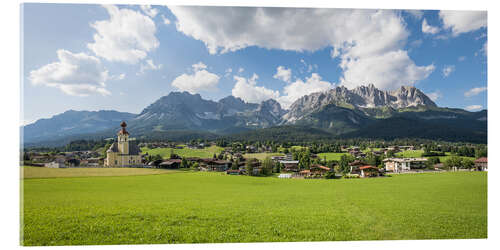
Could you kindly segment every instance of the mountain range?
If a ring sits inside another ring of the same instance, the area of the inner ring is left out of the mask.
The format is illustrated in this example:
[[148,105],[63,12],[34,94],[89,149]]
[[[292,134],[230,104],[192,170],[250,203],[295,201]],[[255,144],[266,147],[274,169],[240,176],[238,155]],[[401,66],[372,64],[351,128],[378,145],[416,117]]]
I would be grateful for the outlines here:
[[21,127],[25,145],[43,145],[51,142],[66,142],[70,139],[92,137],[113,137],[121,120],[127,121],[129,130],[136,137],[150,137],[154,135],[172,136],[179,133],[197,135],[208,134],[212,137],[225,136],[253,135],[260,133],[283,133],[283,129],[305,131],[309,129],[312,134],[316,132],[323,138],[359,137],[389,139],[405,137],[477,142],[485,143],[487,135],[487,111],[471,112],[465,110],[439,107],[419,89],[411,86],[404,86],[392,91],[379,90],[374,85],[370,84],[350,90],[342,86],[304,96],[295,101],[287,111],[275,100],[271,99],[258,103],[248,103],[237,97],[229,96],[218,101],[206,100],[199,95],[186,92],[174,92],[162,97],[145,108],[138,114],[113,111],[76,111],[70,110],[49,119],[41,119],[32,124]]

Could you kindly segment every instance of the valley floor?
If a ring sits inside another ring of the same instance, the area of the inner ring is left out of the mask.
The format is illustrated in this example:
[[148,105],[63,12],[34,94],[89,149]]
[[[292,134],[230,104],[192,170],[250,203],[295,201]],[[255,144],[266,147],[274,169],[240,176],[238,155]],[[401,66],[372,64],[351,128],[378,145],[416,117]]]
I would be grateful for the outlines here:
[[385,178],[327,180],[282,179],[241,176],[230,176],[223,173],[205,172],[182,172],[175,174],[161,174],[136,176],[68,178],[39,178],[23,179],[23,225],[21,229],[23,245],[69,245],[234,242],[315,241],[384,240],[487,238],[487,172],[456,172],[398,175]]

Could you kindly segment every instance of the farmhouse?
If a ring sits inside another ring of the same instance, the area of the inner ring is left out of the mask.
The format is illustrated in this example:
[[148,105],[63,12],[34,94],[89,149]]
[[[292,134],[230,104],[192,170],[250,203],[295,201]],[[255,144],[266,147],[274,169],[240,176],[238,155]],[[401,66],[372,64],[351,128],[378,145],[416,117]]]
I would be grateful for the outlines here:
[[478,171],[486,171],[488,170],[487,163],[487,159],[486,157],[482,157],[480,158],[479,158],[474,161],[475,165],[475,169]]
[[427,158],[387,158],[383,160],[385,166],[385,170],[389,172],[400,172],[409,171],[413,169],[422,169],[426,167],[425,163],[427,162]]
[[280,163],[284,165],[283,171],[286,172],[297,172],[298,170],[298,165],[299,161],[280,161]]
[[67,166],[65,164],[64,160],[60,159],[57,159],[53,161],[48,163],[45,163],[45,167],[50,168],[67,168]]
[[363,166],[359,167],[360,175],[362,177],[374,177],[381,176],[381,174],[378,168],[374,166],[366,165],[368,166]]
[[129,134],[126,128],[127,124],[123,121],[120,126],[122,127],[119,131],[117,135],[118,141],[113,143],[110,147],[106,152],[107,156],[103,164],[108,167],[125,167],[138,165],[142,165],[140,153],[140,149],[135,142],[129,142]]
[[159,164],[159,167],[162,168],[173,169],[177,169],[179,168],[181,163],[181,159],[171,159],[164,161]]
[[318,175],[322,176],[328,172],[332,170],[331,169],[325,166],[323,166],[318,164],[314,164],[310,166],[310,171],[312,175]]

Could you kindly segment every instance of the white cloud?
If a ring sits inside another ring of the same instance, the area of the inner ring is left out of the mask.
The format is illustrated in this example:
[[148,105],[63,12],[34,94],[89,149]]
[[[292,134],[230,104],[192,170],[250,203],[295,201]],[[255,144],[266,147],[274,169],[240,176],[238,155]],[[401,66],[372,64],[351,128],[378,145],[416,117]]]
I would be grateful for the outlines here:
[[442,72],[443,76],[444,77],[448,77],[454,70],[455,72],[455,66],[453,65],[445,65],[443,68]]
[[422,31],[423,33],[434,34],[438,33],[441,30],[438,27],[432,26],[428,24],[426,19],[424,17],[422,24]]
[[482,109],[482,105],[470,105],[464,108],[469,111],[474,111]]
[[442,94],[438,89],[437,91],[425,94],[433,101],[435,101],[441,98],[442,98],[443,95]]
[[168,25],[172,22],[170,20],[163,15],[161,15],[163,22],[165,25]]
[[292,73],[291,69],[287,69],[283,66],[279,66],[278,65],[277,70],[276,74],[273,77],[273,78],[281,80],[285,82],[290,82]]
[[233,68],[229,68],[225,70],[224,78],[225,77],[229,77],[231,74],[233,70],[231,69]]
[[152,59],[147,59],[145,64],[141,64],[140,69],[140,70],[137,74],[137,75],[141,75],[145,73],[146,70],[158,70],[162,68],[164,66],[161,64],[155,65]]
[[200,63],[193,64],[192,67],[194,71],[198,71],[204,69],[208,68],[207,67],[203,62],[198,62]]
[[413,17],[419,20],[423,17],[423,13],[424,14],[422,10],[404,10],[408,13]]
[[483,27],[487,27],[487,11],[450,11],[442,10],[438,13],[443,22],[443,27],[446,29],[451,29],[453,36],[457,36],[461,34],[461,33],[465,33],[479,29]]
[[277,100],[280,96],[279,91],[274,91],[263,86],[257,86],[257,82],[258,76],[257,74],[253,74],[252,78],[246,78],[238,76],[234,76],[234,80],[237,81],[232,90],[232,96],[238,97],[247,102],[254,103],[259,103],[265,101],[269,99],[273,99]]
[[[410,83],[414,83],[428,76],[433,69],[434,65],[416,66],[403,49],[410,33],[406,30],[406,24],[399,11],[381,10],[323,9],[277,8],[219,7],[174,6],[170,8],[177,19],[176,28],[181,32],[205,43],[208,50],[211,54],[230,52],[252,46],[301,52],[318,50],[327,47],[332,47],[332,57],[340,57],[345,81],[359,80],[360,76],[354,76],[353,72],[361,72],[355,67],[374,66],[378,71],[370,69],[371,75],[376,78],[369,80],[378,87],[392,87]],[[405,64],[401,65],[389,62],[392,56]],[[375,59],[386,59],[386,64],[378,63]],[[396,74],[396,78],[387,74]]]
[[479,51],[485,56],[487,56],[487,43],[486,41],[483,45],[482,49]]
[[460,56],[459,58],[458,56],[458,61],[460,61],[461,62],[466,60],[466,56]]
[[201,62],[192,65],[194,72],[193,74],[183,74],[179,76],[172,81],[171,85],[182,91],[187,91],[193,94],[203,90],[208,91],[215,89],[219,81],[220,77],[217,75],[206,70],[205,71],[206,65]]
[[241,67],[238,69],[238,73],[242,73],[244,70],[245,69]]
[[105,89],[105,83],[109,78],[108,72],[102,65],[100,60],[96,57],[88,55],[84,53],[75,53],[65,50],[57,50],[58,62],[48,64],[36,70],[31,71],[29,78],[32,84],[58,88],[66,94],[76,96],[87,96],[93,94],[110,95],[111,93]]
[[145,58],[149,52],[157,48],[160,44],[155,35],[156,29],[155,23],[151,18],[136,11],[128,9],[120,9],[113,5],[105,5],[104,7],[110,16],[109,20],[96,21],[90,25],[98,32],[94,36],[94,42],[87,44],[88,48],[93,51],[96,55],[109,61],[113,61],[134,64]]
[[154,8],[153,9],[151,5],[141,5],[140,7],[141,9],[144,13],[152,18],[153,18],[158,14],[158,10]]
[[304,81],[299,79],[292,83],[284,87],[284,94],[286,95],[281,96],[278,100],[284,108],[288,108],[291,104],[302,96],[317,92],[321,92],[326,91],[334,87],[334,84],[327,81],[323,81],[321,77],[316,73],[312,73],[310,77],[309,77]]
[[473,88],[464,93],[464,96],[467,97],[471,97],[479,94],[487,90],[487,87],[476,87],[474,88]]
[[125,78],[126,74],[124,73],[123,73],[119,75],[113,75],[108,78],[111,80],[123,80]]
[[373,83],[378,88],[386,90],[394,89],[402,85],[413,85],[420,80],[427,78],[435,69],[435,65],[421,66],[417,66],[409,57],[406,51],[398,50],[379,55],[371,56],[348,61],[343,65],[341,66],[344,70],[344,75],[341,79],[341,84],[349,88],[353,88],[357,86],[364,85],[368,83]]

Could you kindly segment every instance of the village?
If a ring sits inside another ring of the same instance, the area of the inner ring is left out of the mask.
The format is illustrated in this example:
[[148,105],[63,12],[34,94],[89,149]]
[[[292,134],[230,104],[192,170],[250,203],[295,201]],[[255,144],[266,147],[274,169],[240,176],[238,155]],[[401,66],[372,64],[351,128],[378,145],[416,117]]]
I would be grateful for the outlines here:
[[[230,175],[273,176],[279,178],[299,178],[310,179],[325,178],[329,179],[342,178],[357,178],[382,177],[389,174],[415,173],[449,171],[487,171],[487,157],[479,157],[473,160],[456,156],[445,156],[447,161],[441,162],[438,157],[404,157],[405,152],[416,152],[416,146],[394,145],[383,148],[362,150],[357,146],[341,146],[340,158],[336,160],[329,160],[325,157],[310,152],[306,147],[295,147],[286,148],[279,152],[272,152],[272,148],[260,145],[247,145],[243,148],[223,147],[219,154],[214,153],[212,157],[192,157],[176,154],[174,150],[203,150],[210,147],[216,147],[215,142],[208,143],[191,141],[184,144],[169,142],[145,142],[137,143],[130,135],[126,128],[127,124],[123,121],[117,135],[117,140],[106,149],[104,154],[92,150],[52,153],[41,153],[34,151],[24,152],[23,164],[34,166],[52,168],[105,168],[114,167],[176,169],[199,171],[224,172]],[[141,149],[170,149],[170,155],[166,158],[156,155],[151,155],[147,152],[142,152]],[[259,154],[265,156],[258,159],[250,156]],[[427,152],[427,155],[440,155],[433,152]]]

